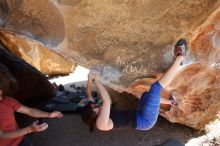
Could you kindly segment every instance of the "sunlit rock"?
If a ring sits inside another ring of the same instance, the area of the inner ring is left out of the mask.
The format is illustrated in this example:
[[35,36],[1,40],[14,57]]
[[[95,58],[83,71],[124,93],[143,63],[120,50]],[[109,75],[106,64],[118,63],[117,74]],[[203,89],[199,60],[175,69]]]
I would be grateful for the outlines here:
[[0,40],[2,44],[15,55],[20,58],[24,59],[25,61],[33,66],[41,72],[45,74],[50,76],[57,75],[66,75],[74,71],[75,66],[73,62],[71,62],[60,55],[48,49],[38,42],[17,36],[4,32],[0,32]]

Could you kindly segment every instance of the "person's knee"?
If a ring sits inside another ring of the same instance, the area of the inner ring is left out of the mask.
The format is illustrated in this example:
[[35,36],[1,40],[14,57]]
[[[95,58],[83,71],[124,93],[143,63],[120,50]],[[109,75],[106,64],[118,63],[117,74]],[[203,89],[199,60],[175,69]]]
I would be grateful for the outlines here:
[[148,91],[144,91],[146,92],[142,93],[141,98],[147,96],[148,95]]
[[154,127],[154,126],[156,122],[151,122],[151,123],[147,125],[145,129],[148,130]]
[[160,93],[158,94],[160,94],[162,87],[161,85],[158,81],[154,83],[151,85],[150,91],[149,89],[149,94],[153,94],[152,95]]
[[148,128],[150,129],[153,128],[157,121],[157,117],[155,118],[149,122]]

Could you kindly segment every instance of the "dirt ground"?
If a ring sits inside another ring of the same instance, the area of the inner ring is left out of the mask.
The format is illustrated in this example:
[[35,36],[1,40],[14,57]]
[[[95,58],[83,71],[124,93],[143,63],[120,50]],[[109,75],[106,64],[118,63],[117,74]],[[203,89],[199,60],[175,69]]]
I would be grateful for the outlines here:
[[49,124],[49,128],[45,131],[41,133],[36,133],[29,135],[30,140],[33,142],[34,146],[153,146],[158,145],[166,141],[171,138],[175,138],[182,142],[182,143],[186,143],[189,139],[193,137],[197,137],[200,133],[189,128],[176,124],[172,124],[160,116],[157,123],[152,129],[147,131],[127,130],[118,130],[107,132],[102,132],[97,130],[94,132],[90,133],[87,126],[84,124],[82,122],[79,115],[75,114],[66,114],[63,119],[47,120],[43,120]]

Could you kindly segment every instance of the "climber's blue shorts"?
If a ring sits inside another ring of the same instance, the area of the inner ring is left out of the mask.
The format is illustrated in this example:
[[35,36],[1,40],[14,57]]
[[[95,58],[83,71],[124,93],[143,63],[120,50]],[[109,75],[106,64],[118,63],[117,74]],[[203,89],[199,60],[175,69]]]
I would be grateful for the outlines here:
[[159,112],[160,104],[160,94],[162,90],[162,87],[160,83],[158,82],[154,82],[156,83],[152,84],[150,89],[149,92],[144,92],[138,104],[138,106],[136,110],[136,129],[141,130],[147,130],[153,127],[155,124],[157,120]]

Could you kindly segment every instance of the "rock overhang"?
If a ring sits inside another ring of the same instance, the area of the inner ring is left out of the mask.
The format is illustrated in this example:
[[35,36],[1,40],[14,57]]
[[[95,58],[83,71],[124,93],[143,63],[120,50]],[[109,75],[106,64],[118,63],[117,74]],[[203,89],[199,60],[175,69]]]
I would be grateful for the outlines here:
[[[185,38],[189,44],[189,53],[185,63],[189,65],[178,75],[170,85],[168,92],[176,96],[179,103],[179,107],[171,107],[170,111],[167,111],[161,114],[170,121],[180,123],[198,129],[203,129],[205,124],[214,119],[219,110],[218,105],[220,100],[218,95],[219,75],[219,24],[220,10],[219,6],[220,2],[216,0],[211,1],[207,0],[196,1],[184,0],[175,1],[169,0],[165,2],[161,0],[155,1],[151,0],[135,1],[123,1],[117,2],[113,0],[109,1],[100,1],[96,0],[86,1],[75,1],[55,0],[40,2],[23,0],[15,2],[12,0],[11,3],[3,3],[9,7],[6,13],[1,13],[1,20],[9,20],[0,26],[2,30],[24,35],[27,37],[40,41],[51,50],[56,52],[68,59],[88,68],[97,67],[102,68],[102,81],[108,86],[120,92],[126,91],[130,86],[134,95],[140,94],[149,87],[150,81],[158,78],[158,75],[153,78],[155,73],[164,73],[171,64],[174,59],[172,47],[179,38]],[[0,12],[6,12],[2,8]]]

